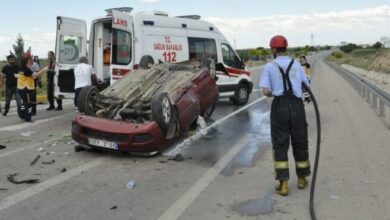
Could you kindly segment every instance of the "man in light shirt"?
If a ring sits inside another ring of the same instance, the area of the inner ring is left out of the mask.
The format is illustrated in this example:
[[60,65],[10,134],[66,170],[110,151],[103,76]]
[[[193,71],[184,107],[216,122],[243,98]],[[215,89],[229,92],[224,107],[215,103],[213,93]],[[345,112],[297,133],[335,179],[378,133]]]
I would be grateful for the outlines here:
[[92,85],[92,82],[96,82],[96,75],[94,70],[92,66],[88,64],[88,59],[85,57],[81,57],[79,61],[79,63],[76,67],[74,71],[75,77],[75,91],[74,104],[77,109],[77,104],[78,96],[80,92],[83,87]]
[[296,167],[296,173],[298,177],[298,188],[303,189],[307,187],[308,183],[306,177],[310,175],[310,167],[308,151],[308,146],[307,125],[304,107],[302,99],[302,84],[309,86],[308,80],[300,64],[287,56],[287,48],[288,44],[287,40],[284,36],[278,35],[272,38],[270,42],[270,46],[275,59],[271,62],[267,63],[264,69],[259,85],[262,89],[265,96],[274,97],[271,108],[271,135],[273,148],[274,164],[276,178],[280,183],[275,189],[277,193],[284,196],[288,195],[289,164],[288,163],[288,151],[291,140]]

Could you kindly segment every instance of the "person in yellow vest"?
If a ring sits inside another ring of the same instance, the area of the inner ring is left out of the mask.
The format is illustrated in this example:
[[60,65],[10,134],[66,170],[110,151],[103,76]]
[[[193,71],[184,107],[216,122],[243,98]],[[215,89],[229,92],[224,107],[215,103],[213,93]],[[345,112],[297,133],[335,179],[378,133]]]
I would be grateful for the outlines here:
[[21,112],[20,117],[27,122],[31,122],[32,108],[33,95],[35,90],[35,79],[49,68],[46,67],[37,72],[33,72],[31,69],[31,61],[30,57],[31,57],[30,53],[24,53],[24,54],[20,62],[20,70],[17,76],[17,86],[18,92],[21,98],[22,103],[21,104]]

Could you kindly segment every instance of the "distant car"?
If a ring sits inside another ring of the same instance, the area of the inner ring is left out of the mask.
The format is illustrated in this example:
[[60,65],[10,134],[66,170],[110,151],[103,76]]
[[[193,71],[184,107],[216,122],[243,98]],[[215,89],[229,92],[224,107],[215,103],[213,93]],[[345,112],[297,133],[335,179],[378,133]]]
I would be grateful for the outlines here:
[[170,141],[183,134],[196,122],[199,116],[209,118],[213,112],[219,95],[219,91],[215,81],[215,65],[213,60],[209,59],[204,66],[201,61],[188,61],[174,64],[166,63],[159,65],[154,65],[149,69],[134,70],[109,87],[100,92],[93,86],[89,86],[82,89],[79,94],[78,103],[79,112],[75,115],[72,124],[72,138],[84,148],[99,148],[133,152],[155,152],[160,151],[168,145]]

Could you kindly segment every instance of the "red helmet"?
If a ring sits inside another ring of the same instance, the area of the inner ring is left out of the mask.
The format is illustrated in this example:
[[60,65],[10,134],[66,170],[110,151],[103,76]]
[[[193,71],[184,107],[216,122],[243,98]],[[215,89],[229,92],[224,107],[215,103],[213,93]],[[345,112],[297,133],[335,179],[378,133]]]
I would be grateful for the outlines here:
[[29,59],[31,57],[31,53],[29,52],[24,52],[23,57],[25,59]]
[[288,44],[288,42],[286,38],[284,36],[280,35],[275,35],[277,36],[272,37],[270,41],[270,47],[273,48],[287,48]]

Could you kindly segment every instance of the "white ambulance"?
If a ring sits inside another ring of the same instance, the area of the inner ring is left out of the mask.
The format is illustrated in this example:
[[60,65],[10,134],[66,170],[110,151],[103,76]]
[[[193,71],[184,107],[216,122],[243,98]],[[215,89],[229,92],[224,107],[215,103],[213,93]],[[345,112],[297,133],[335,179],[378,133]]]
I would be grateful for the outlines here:
[[78,62],[80,57],[87,56],[87,45],[88,47],[88,61],[94,68],[100,81],[110,85],[126,74],[131,74],[131,70],[142,67],[146,68],[149,63],[170,62],[174,63],[192,59],[199,59],[206,55],[213,57],[217,64],[217,70],[218,84],[221,98],[228,98],[237,105],[242,105],[246,103],[252,90],[252,84],[249,71],[245,70],[243,63],[235,51],[219,30],[212,24],[202,20],[196,15],[170,17],[164,12],[156,11],[131,14],[132,8],[117,8],[106,10],[107,15],[93,20],[91,26],[89,39],[87,44],[87,26],[85,21],[66,17],[57,17],[56,58],[56,76],[55,81],[56,85],[55,94],[60,97],[73,97],[74,87],[74,69]]

